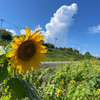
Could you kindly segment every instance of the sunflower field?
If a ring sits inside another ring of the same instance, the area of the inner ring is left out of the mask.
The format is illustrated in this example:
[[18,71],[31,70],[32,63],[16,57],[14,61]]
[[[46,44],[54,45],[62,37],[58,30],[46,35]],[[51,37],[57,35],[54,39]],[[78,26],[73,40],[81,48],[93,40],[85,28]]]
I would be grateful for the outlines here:
[[[26,89],[28,89],[28,85],[27,87],[28,84],[34,86],[34,87],[38,93],[41,99],[39,100],[99,100],[100,98],[100,61],[91,59],[93,60],[87,60],[74,63],[71,62],[71,63],[62,64],[62,63],[59,65],[60,66],[48,68],[46,65],[44,68],[37,70],[39,71],[32,70],[31,72],[27,71],[26,74],[22,74],[21,77],[23,79],[27,82]],[[20,99],[22,100],[32,100],[26,95],[26,90],[24,90],[25,92],[23,92],[20,82],[17,78],[18,75],[17,76],[17,72],[13,77],[14,74],[12,70],[11,72],[11,67],[9,67],[8,70],[8,76],[5,80],[4,79],[0,85],[0,100],[19,100],[20,96],[24,99]],[[25,84],[24,80],[21,84]],[[28,94],[28,91],[30,96],[30,94],[29,89],[27,92]],[[10,78],[11,76],[12,78],[13,79],[11,81]],[[1,76],[0,79],[1,81]],[[16,77],[16,78],[13,78],[14,77]],[[13,86],[10,85],[15,85]],[[16,88],[14,87],[15,86],[16,86]],[[13,94],[13,98],[12,96]]]
[[18,38],[14,37],[15,43],[11,43],[12,47],[12,49],[9,44],[0,51],[0,100],[100,100],[100,61],[96,59],[85,60],[77,61],[74,64],[72,60],[70,63],[62,64],[62,63],[59,65],[55,67],[50,67],[46,66],[43,68],[39,68],[36,66],[40,66],[42,60],[43,62],[46,57],[43,53],[46,53],[47,51],[46,47],[41,45],[45,41],[40,41],[45,37],[43,36],[38,36],[42,33],[40,31],[40,34],[38,29],[34,34],[30,35],[30,31],[27,26],[26,28],[26,37],[24,40],[21,36]]

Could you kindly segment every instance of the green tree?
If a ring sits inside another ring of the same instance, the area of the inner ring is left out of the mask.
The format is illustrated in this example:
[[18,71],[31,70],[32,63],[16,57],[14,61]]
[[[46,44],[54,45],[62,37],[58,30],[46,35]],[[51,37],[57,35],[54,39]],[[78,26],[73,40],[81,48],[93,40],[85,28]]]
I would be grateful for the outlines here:
[[57,48],[60,50],[65,50],[61,47]]
[[74,49],[73,52],[78,53],[80,52],[76,49]]
[[58,47],[55,48],[58,49]]
[[73,49],[71,48],[65,48],[65,51],[69,51],[73,52]]
[[49,48],[55,48],[55,46],[53,44],[49,43],[44,43],[43,45],[48,47]]
[[12,40],[12,33],[4,29],[2,30],[0,30],[1,38],[1,39]]
[[89,52],[85,52],[85,56],[86,55],[90,56],[91,54]]

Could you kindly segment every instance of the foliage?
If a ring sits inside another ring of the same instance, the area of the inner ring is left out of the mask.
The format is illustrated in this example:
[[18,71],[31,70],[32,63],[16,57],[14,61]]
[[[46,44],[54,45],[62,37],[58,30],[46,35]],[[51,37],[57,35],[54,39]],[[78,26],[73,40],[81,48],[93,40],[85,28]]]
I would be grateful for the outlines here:
[[4,47],[10,43],[5,41],[0,40],[0,46],[4,46]]
[[73,52],[73,49],[71,48],[65,48],[65,51],[69,51]]
[[[69,51],[60,51],[56,50],[48,49],[47,53],[45,55],[48,57],[44,59],[46,60],[44,61],[68,61],[75,60],[73,61],[82,60],[89,59],[93,58],[93,56],[82,55],[82,54],[77,53]],[[96,57],[94,57],[94,58],[95,58]]]
[[[74,64],[72,62],[70,63],[65,64],[61,64],[57,67],[54,68],[56,69],[50,68],[48,69],[50,70],[44,69],[42,69],[41,72],[40,76],[47,78],[47,81],[45,86],[42,91],[40,86],[37,87],[38,92],[39,90],[39,95],[41,96],[42,100],[84,100],[85,97],[85,100],[99,100],[100,98],[100,66],[100,61],[90,59],[92,60],[79,61]],[[59,95],[58,92],[58,90],[62,92]],[[55,74],[58,72],[59,72],[59,75]],[[64,80],[64,83],[62,83],[62,80]],[[57,96],[58,94],[59,96]]]
[[91,54],[89,52],[85,52],[85,56],[86,55],[90,56]]
[[4,29],[2,30],[0,30],[1,38],[4,39],[8,40],[12,40],[12,33]]
[[57,49],[64,50],[62,49],[64,48],[60,47]]
[[79,51],[75,49],[74,48],[73,52],[78,53],[79,53]]
[[[32,84],[35,88],[40,96],[42,100],[84,100],[85,97],[85,100],[99,100],[100,98],[100,65],[100,61],[95,59],[90,59],[92,60],[85,59],[87,60],[80,61],[80,62],[78,61],[74,63],[73,62],[64,64],[61,63],[59,66],[55,67],[48,68],[46,65],[45,68],[40,69],[37,71],[32,71],[31,73],[27,72],[26,74],[21,76],[23,79],[27,81],[27,84]],[[44,87],[42,87],[43,82],[45,82],[46,83]],[[26,94],[29,91],[27,86],[26,91],[27,89]],[[23,84],[25,84],[26,82],[23,81]],[[13,81],[13,83],[11,82],[13,85],[14,83]],[[8,96],[10,92],[11,93],[10,91],[8,94]],[[24,91],[20,92],[23,93],[23,92]],[[57,74],[58,73],[60,74]]]
[[49,48],[55,48],[55,46],[53,44],[49,43],[44,43],[43,45],[48,47]]

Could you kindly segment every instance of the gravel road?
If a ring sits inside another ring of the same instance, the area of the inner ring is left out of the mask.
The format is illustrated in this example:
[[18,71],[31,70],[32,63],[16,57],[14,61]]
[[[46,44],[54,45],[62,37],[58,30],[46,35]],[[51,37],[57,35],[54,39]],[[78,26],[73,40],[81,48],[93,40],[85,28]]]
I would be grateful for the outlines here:
[[[56,66],[61,64],[62,62],[62,64],[69,63],[72,61],[59,61],[59,63],[56,61],[46,61],[44,62],[40,62],[42,63],[39,68],[39,69],[44,67],[46,65],[49,67],[56,67]],[[72,62],[74,63],[76,62],[74,61]]]

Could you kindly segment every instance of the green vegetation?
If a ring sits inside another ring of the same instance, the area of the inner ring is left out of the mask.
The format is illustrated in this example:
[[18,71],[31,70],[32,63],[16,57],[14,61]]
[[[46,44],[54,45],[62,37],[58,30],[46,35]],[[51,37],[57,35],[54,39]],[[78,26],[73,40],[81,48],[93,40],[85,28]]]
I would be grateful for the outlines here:
[[[61,64],[59,66],[55,67],[48,68],[46,65],[45,68],[40,69],[37,71],[27,72],[24,76],[22,73],[22,78],[24,78],[28,83],[33,85],[39,94],[42,100],[99,100],[100,98],[100,61],[95,59],[87,60],[89,59],[82,61],[74,63],[74,65],[71,61],[71,63]],[[8,100],[11,99],[11,94],[10,90],[8,90],[6,86],[5,90],[3,85],[1,85],[1,92],[0,90],[1,96],[1,100],[7,100],[3,98],[9,98]],[[7,77],[3,82],[3,84],[6,83]],[[26,99],[23,98],[22,100],[29,100],[28,98]],[[11,75],[12,74],[9,70],[9,75]],[[60,90],[62,91],[60,94],[58,90]],[[17,95],[14,97],[17,98]]]
[[46,60],[44,61],[70,61],[74,60],[72,61],[83,60],[87,59],[96,58],[90,55],[84,55],[77,53],[69,51],[65,51],[64,53],[64,51],[60,51],[56,50],[48,49],[47,53],[45,55],[48,57],[44,59]]
[[1,38],[4,39],[8,40],[12,40],[12,33],[4,29],[2,30],[0,30]]
[[9,42],[4,41],[0,40],[0,46],[5,46],[9,44]]
[[[39,75],[39,78],[38,76],[36,84],[40,84],[40,85],[36,87],[38,92],[42,99],[43,100],[99,100],[100,98],[100,61],[96,60],[92,59],[94,60],[87,60],[79,62],[74,64],[71,62],[72,63],[60,64],[59,66],[52,68],[43,69],[40,71],[38,71],[36,75]],[[57,98],[57,92],[59,89],[63,91],[62,92]],[[40,87],[42,84],[44,80],[46,84],[44,87]],[[28,77],[29,81],[31,80],[31,77]],[[41,77],[42,75],[42,79]]]

